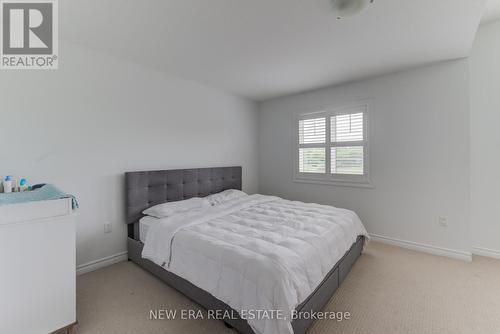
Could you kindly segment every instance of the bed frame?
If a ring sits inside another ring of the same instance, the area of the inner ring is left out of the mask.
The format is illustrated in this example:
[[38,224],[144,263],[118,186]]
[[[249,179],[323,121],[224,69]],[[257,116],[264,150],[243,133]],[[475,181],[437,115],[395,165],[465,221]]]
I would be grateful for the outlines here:
[[[126,222],[128,226],[128,256],[130,260],[151,273],[195,302],[207,309],[227,311],[237,314],[231,307],[188,281],[141,257],[142,250],[144,245],[139,239],[139,219],[143,216],[142,211],[151,206],[161,203],[186,199],[193,197],[202,197],[228,189],[242,189],[242,167],[217,167],[215,168],[186,169],[155,171],[133,172],[125,173],[126,187]],[[306,300],[296,308],[298,312],[315,311],[321,311],[341,284],[360,255],[364,244],[364,238],[360,236],[357,240],[326,276],[324,280]],[[243,334],[255,334],[247,322],[242,319],[225,319],[225,324]],[[312,323],[314,319],[294,319],[292,325],[295,334],[304,334]]]

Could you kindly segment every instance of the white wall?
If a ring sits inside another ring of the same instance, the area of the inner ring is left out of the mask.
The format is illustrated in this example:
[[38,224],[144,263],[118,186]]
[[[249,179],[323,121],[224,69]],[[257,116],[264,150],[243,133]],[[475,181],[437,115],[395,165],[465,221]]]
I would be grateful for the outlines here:
[[470,58],[471,88],[471,209],[473,232],[473,244],[476,253],[500,257],[500,217],[499,213],[500,201],[500,179],[499,175],[500,167],[500,21],[496,21],[480,27]]
[[[470,215],[469,202],[470,184],[469,169],[470,161],[468,60],[459,60],[318,90],[268,101],[260,104],[259,174],[260,192],[288,198],[334,205],[355,210],[361,217],[369,232],[387,237],[431,245],[458,251],[459,256],[466,256],[470,251],[469,222]],[[369,114],[370,121],[371,177],[375,188],[367,189],[296,183],[292,182],[292,133],[295,129],[292,120],[294,113],[322,106],[340,106],[365,98],[373,98]],[[438,216],[448,217],[449,228],[441,227],[438,223]]]
[[[78,215],[77,240],[77,263],[81,264],[126,251],[126,227],[123,221],[124,211],[123,175],[124,171],[236,165],[243,166],[243,188],[249,192],[257,192],[257,113],[255,104],[220,91],[73,45],[62,43],[60,69],[55,71],[1,71],[0,76],[0,175],[10,174],[26,177],[32,182],[50,182],[77,196],[81,205]],[[113,223],[113,232],[109,234],[102,233],[105,220]]]

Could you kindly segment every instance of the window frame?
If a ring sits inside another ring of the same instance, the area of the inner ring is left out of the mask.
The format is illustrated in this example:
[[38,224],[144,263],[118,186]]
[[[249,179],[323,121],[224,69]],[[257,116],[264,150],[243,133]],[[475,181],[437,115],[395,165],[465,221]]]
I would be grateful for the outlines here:
[[[352,187],[361,187],[372,188],[370,176],[369,113],[369,101],[361,101],[340,107],[331,107],[316,108],[316,111],[299,113],[294,116],[293,127],[293,139],[294,143],[293,148],[293,163],[294,169],[292,181],[302,183],[323,184]],[[349,147],[352,146],[363,146],[363,175],[343,174],[337,173],[335,174],[331,173],[331,149],[337,147]],[[331,142],[331,117],[342,115],[359,113],[363,112],[363,141]],[[299,139],[299,121],[306,119],[320,118],[321,117],[326,117],[326,134],[325,143],[305,144],[300,144]],[[325,148],[325,173],[304,173],[299,171],[299,148]]]

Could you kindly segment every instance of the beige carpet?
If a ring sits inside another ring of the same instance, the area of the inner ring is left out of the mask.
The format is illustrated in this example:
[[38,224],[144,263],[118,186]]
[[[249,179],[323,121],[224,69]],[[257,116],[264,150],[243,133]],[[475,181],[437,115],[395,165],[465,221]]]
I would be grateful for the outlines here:
[[[420,253],[371,242],[329,304],[326,310],[349,311],[352,315],[352,319],[341,322],[324,320],[318,321],[310,328],[309,333],[405,334],[410,333],[421,334],[432,333],[441,334],[500,333],[500,261],[477,257],[470,263]],[[124,262],[78,277],[77,282],[77,310],[79,325],[78,334],[175,333],[235,333],[216,320],[149,320],[149,309],[200,309],[198,306],[151,275],[130,262]]]

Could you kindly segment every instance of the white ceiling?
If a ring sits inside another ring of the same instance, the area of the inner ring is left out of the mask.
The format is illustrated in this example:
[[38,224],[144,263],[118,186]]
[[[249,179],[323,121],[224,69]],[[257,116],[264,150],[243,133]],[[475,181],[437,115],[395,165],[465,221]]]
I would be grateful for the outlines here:
[[482,15],[484,0],[378,0],[359,16],[340,21],[336,19],[328,0],[150,0],[146,1],[128,0],[87,0],[81,1],[60,2],[61,35],[64,40],[72,41],[137,62],[256,100],[261,100],[361,78],[437,61],[463,57],[468,55]]
[[495,20],[500,19],[500,0],[487,0],[486,6],[485,7],[484,14],[482,19],[482,23],[486,23]]

